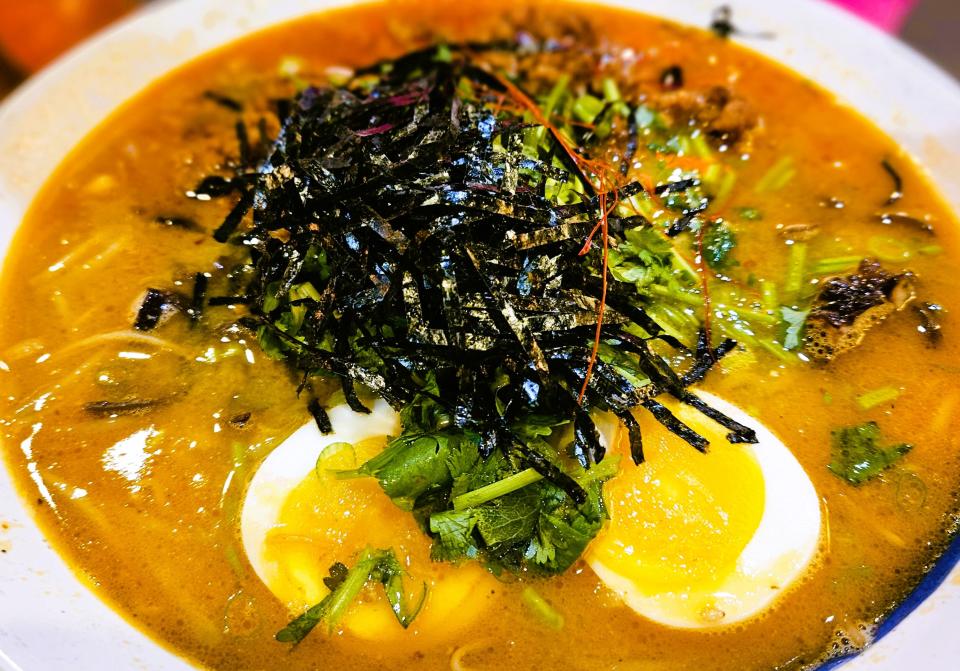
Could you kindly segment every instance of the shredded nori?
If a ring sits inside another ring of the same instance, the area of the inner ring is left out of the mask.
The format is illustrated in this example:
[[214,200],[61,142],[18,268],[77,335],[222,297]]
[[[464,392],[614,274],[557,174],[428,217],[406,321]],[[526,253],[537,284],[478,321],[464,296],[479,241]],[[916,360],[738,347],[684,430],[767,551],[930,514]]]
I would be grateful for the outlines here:
[[313,398],[308,405],[308,409],[314,419],[319,431],[325,435],[331,433],[333,429],[330,419],[325,410],[320,403],[318,399]]
[[[589,411],[610,410],[627,424],[634,461],[643,460],[642,437],[632,411],[641,407],[701,452],[708,443],[655,399],[665,392],[727,426],[733,442],[756,442],[752,431],[709,407],[686,390],[734,345],[730,340],[712,349],[704,337],[694,353],[664,331],[632,298],[629,287],[608,287],[601,333],[604,343],[630,353],[644,382],[591,353],[603,293],[597,251],[579,255],[599,216],[603,198],[549,129],[496,105],[515,90],[472,57],[485,46],[449,47],[450,58],[439,59],[434,47],[359,71],[360,78],[343,87],[307,88],[290,104],[278,104],[282,128],[269,156],[255,167],[239,126],[241,166],[233,177],[209,177],[187,195],[213,197],[239,194],[238,201],[213,237],[249,248],[252,278],[239,297],[211,298],[210,305],[248,301],[247,326],[255,327],[266,350],[289,359],[303,374],[338,375],[347,403],[357,412],[369,412],[356,394],[356,383],[373,391],[399,410],[425,395],[449,412],[453,427],[479,435],[484,457],[498,450],[535,469],[580,503],[586,492],[548,456],[522,441],[510,427],[536,414],[573,420],[572,454],[586,467],[603,459],[604,449]],[[561,204],[549,195],[550,183],[579,181],[586,194],[579,202]],[[677,371],[654,349],[665,345],[689,356],[694,365]],[[538,159],[524,152],[524,141],[539,128],[550,148]],[[685,230],[707,201],[682,213],[671,234]],[[309,406],[322,432],[333,428],[316,399]],[[610,216],[610,234],[646,222],[641,216],[624,223]],[[666,194],[694,186],[694,180],[681,180],[657,189]],[[644,189],[635,183],[619,186],[620,198]],[[494,390],[491,382],[500,377],[508,381]],[[427,391],[427,379],[435,381],[438,392]],[[589,380],[581,400],[578,393],[585,378]],[[252,211],[250,226],[240,225]]]
[[943,335],[941,331],[942,325],[940,320],[943,309],[941,305],[928,302],[923,302],[912,306],[918,320],[917,330],[926,338],[929,347],[938,347],[942,341]]
[[179,298],[169,292],[153,288],[149,288],[140,306],[133,325],[136,330],[151,330],[155,328],[165,313],[169,311],[179,309],[180,305]]
[[198,272],[194,277],[194,287],[190,306],[187,310],[187,313],[190,318],[192,324],[197,323],[201,318],[206,300],[206,295],[208,283],[208,278],[206,274]]
[[675,90],[684,87],[684,76],[683,69],[678,65],[673,65],[661,71],[660,80],[661,87],[667,90]]
[[215,91],[209,90],[203,92],[203,97],[211,101],[224,108],[234,112],[240,112],[244,109],[242,103],[231,97]]
[[883,168],[891,178],[893,185],[893,189],[884,204],[887,205],[892,205],[903,197],[903,184],[902,179],[899,173],[887,159],[883,159],[881,163]]

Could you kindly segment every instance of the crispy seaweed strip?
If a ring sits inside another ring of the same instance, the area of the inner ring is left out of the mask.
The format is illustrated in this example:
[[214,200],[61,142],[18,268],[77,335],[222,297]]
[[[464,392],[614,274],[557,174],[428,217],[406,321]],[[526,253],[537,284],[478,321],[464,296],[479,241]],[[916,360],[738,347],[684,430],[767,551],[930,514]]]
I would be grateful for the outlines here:
[[684,211],[680,217],[667,229],[666,234],[670,237],[674,237],[689,229],[696,216],[705,211],[708,206],[708,202],[705,198],[701,203],[694,207]]
[[601,443],[597,429],[589,414],[581,409],[575,413],[574,426],[574,442],[573,447],[575,456],[585,468],[593,464],[599,463],[604,457],[605,449]]
[[680,398],[683,402],[693,407],[725,428],[730,430],[726,437],[727,441],[733,444],[738,443],[756,444],[758,440],[754,430],[740,423],[708,405],[705,401],[688,391]]
[[361,402],[356,392],[353,379],[346,377],[341,377],[341,386],[347,405],[355,412],[365,414],[370,414],[371,410]]
[[151,330],[156,327],[164,313],[167,310],[173,305],[169,293],[158,289],[149,288],[138,311],[133,325],[135,329],[144,331]]
[[707,452],[708,441],[678,419],[663,405],[653,399],[647,399],[640,404],[646,409],[666,428],[701,452]]
[[627,411],[619,411],[615,414],[624,424],[627,428],[630,447],[631,457],[634,463],[638,465],[644,462],[644,458],[641,428],[638,422],[631,412]]
[[702,347],[699,343],[695,358],[695,363],[681,378],[685,387],[696,383],[702,380],[712,367],[724,356],[735,348],[737,343],[731,339],[727,339],[722,342],[711,351],[709,348],[704,337]]
[[206,299],[206,295],[208,283],[208,276],[204,273],[199,272],[195,274],[192,298],[190,306],[187,310],[190,319],[193,324],[197,323],[202,315]]
[[943,309],[940,305],[927,302],[924,302],[913,305],[913,309],[918,318],[918,324],[917,329],[926,339],[929,346],[934,347],[939,346],[942,341],[943,335],[941,331],[940,315]]
[[700,180],[696,178],[690,178],[662,184],[655,187],[655,194],[658,196],[662,196],[671,193],[680,192],[700,184]]
[[228,195],[243,189],[243,181],[236,178],[230,178],[218,175],[212,175],[205,178],[193,189],[187,192],[187,196],[193,198],[216,198]]
[[242,121],[237,121],[235,125],[236,138],[237,136],[239,161],[240,165],[246,167],[251,165],[253,156],[246,124]]
[[903,184],[902,179],[899,173],[887,159],[883,159],[881,163],[883,168],[891,178],[893,185],[893,189],[884,204],[891,205],[900,200],[903,196]]
[[332,433],[333,429],[331,422],[327,413],[320,403],[318,399],[312,398],[308,405],[308,409],[314,419],[319,431],[325,435]]
[[211,90],[207,90],[202,93],[203,97],[211,101],[224,108],[234,112],[240,112],[243,110],[243,106],[239,101],[224,94]]
[[684,87],[684,78],[683,69],[678,65],[672,65],[662,71],[660,77],[660,81],[661,87],[667,90],[675,90]]
[[756,443],[757,439],[754,431],[710,406],[701,399],[685,389],[684,381],[667,364],[661,357],[652,354],[644,341],[630,334],[621,334],[624,343],[631,346],[639,355],[638,362],[641,369],[656,384],[682,402],[696,409],[730,431],[726,437],[729,443]]
[[221,243],[227,241],[232,233],[236,230],[243,218],[249,210],[253,201],[253,197],[252,192],[247,192],[242,195],[240,199],[224,220],[222,224],[217,228],[213,235],[214,239]]

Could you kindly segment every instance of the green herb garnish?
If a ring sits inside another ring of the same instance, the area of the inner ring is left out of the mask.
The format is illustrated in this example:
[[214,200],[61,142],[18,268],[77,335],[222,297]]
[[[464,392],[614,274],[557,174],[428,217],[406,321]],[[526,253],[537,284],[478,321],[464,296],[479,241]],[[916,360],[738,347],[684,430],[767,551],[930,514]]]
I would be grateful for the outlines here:
[[404,569],[392,550],[375,550],[367,547],[361,554],[351,569],[339,562],[330,567],[329,577],[323,581],[331,591],[324,599],[293,620],[276,634],[276,641],[298,644],[321,622],[325,622],[328,631],[332,631],[342,619],[363,588],[370,583],[379,583],[383,587],[388,603],[401,627],[407,628],[419,612],[426,598],[427,587],[425,582],[419,597],[411,602],[407,597],[403,584]]
[[858,486],[874,478],[897,462],[912,449],[912,445],[904,443],[881,447],[881,431],[876,422],[868,422],[857,426],[842,428],[831,433],[831,449],[832,459],[828,467],[833,473],[853,485]]

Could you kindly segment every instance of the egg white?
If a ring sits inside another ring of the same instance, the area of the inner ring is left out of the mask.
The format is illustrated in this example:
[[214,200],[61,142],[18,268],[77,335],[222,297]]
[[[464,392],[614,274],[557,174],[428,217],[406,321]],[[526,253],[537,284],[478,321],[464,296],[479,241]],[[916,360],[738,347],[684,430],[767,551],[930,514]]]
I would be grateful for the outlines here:
[[[447,639],[472,622],[484,611],[497,581],[478,564],[455,565],[430,561],[430,543],[409,512],[397,508],[375,481],[367,478],[339,480],[329,471],[357,467],[401,430],[399,415],[384,400],[376,400],[369,414],[356,413],[343,403],[327,411],[334,431],[324,436],[311,420],[268,454],[249,484],[241,514],[241,533],[244,550],[257,576],[296,615],[320,600],[327,592],[320,579],[334,559],[348,564],[364,546],[392,549],[408,571],[406,584],[415,599],[421,582],[427,587],[425,601],[413,623],[406,630],[399,625],[386,601],[378,598],[375,587],[359,597],[339,624],[343,631],[362,639],[413,649],[427,641]],[[305,556],[301,550],[305,541],[311,549]],[[272,542],[284,537],[298,539],[279,543]],[[316,527],[309,523],[316,514]]]
[[335,431],[325,435],[321,434],[314,421],[308,422],[286,439],[266,457],[251,480],[245,497],[241,514],[241,537],[246,555],[256,573],[269,587],[277,569],[276,563],[265,559],[264,544],[270,530],[277,525],[282,508],[292,490],[314,471],[318,459],[326,448],[335,443],[355,443],[382,436],[398,435],[400,428],[399,415],[381,398],[373,404],[370,414],[360,416],[343,403],[328,410],[329,419]]
[[[821,524],[820,502],[812,483],[795,457],[772,432],[737,407],[702,391],[699,396],[718,411],[757,430],[758,444],[735,446],[749,453],[762,473],[764,502],[760,523],[737,559],[735,569],[718,584],[705,591],[692,586],[686,589],[663,591],[607,566],[597,548],[619,532],[616,516],[608,522],[586,553],[587,561],[600,580],[621,597],[627,605],[643,617],[674,627],[696,629],[734,624],[763,612],[807,570],[818,550]],[[241,514],[241,533],[244,551],[257,574],[269,588],[280,567],[265,552],[266,539],[279,522],[281,511],[291,492],[314,472],[318,459],[332,443],[356,443],[400,433],[399,415],[383,400],[376,400],[369,415],[358,415],[343,403],[328,410],[335,432],[322,436],[313,422],[307,423],[282,443],[265,459],[250,482]],[[599,415],[595,418],[604,443],[614,446],[622,429],[611,416]],[[445,576],[438,591],[455,590],[458,599],[471,593],[476,575],[471,573],[462,586],[453,587],[456,581]],[[382,637],[385,619],[375,626],[367,626],[366,637]],[[710,455],[690,454],[690,458],[710,459]],[[697,422],[684,418],[697,431]],[[627,464],[621,468],[644,468]],[[630,541],[643,544],[642,537]],[[408,514],[397,509],[397,515]]]
[[[739,408],[711,394],[700,391],[699,396],[711,406],[735,420],[757,430],[757,444],[734,446],[748,452],[756,461],[763,476],[764,506],[759,525],[737,559],[735,569],[718,584],[704,590],[689,585],[686,589],[663,591],[631,576],[618,573],[605,564],[598,549],[618,534],[618,521],[616,517],[609,521],[587,553],[587,561],[602,582],[619,595],[630,608],[648,619],[677,628],[700,629],[731,625],[763,613],[792,584],[802,577],[818,552],[821,529],[821,510],[819,497],[806,472],[788,448],[768,429]],[[711,458],[709,453],[704,456],[691,453],[690,458]],[[632,538],[631,543],[643,544],[644,538]],[[699,426],[685,417],[696,431]],[[629,464],[626,468],[645,468]]]

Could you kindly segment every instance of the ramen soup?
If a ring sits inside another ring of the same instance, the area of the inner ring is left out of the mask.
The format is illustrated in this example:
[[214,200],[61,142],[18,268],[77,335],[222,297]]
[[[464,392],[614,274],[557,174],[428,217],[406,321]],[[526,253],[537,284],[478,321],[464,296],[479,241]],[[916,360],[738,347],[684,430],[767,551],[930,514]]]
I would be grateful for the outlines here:
[[858,650],[937,558],[955,530],[960,463],[956,434],[960,277],[957,225],[915,164],[866,121],[809,82],[729,42],[730,18],[720,14],[709,33],[614,9],[575,4],[397,2],[353,7],[305,18],[234,43],[167,76],[109,117],[52,175],[21,226],[4,268],[0,343],[5,457],[44,531],[87,583],[134,624],[198,665],[211,668],[608,669],[800,669]]

